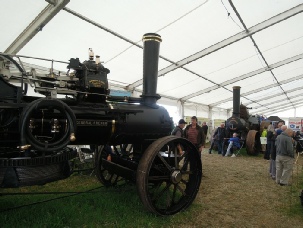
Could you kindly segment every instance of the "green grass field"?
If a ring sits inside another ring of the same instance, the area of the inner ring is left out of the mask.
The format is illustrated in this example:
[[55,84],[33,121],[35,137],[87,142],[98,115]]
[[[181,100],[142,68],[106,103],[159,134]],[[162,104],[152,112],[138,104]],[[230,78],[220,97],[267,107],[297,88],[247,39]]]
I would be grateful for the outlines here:
[[[9,189],[1,190],[1,194],[10,193],[32,193],[28,195],[2,195],[0,198],[0,209],[2,212],[0,214],[1,227],[99,227],[156,227],[177,226],[183,218],[188,217],[190,210],[184,213],[173,216],[161,218],[145,211],[136,191],[136,185],[130,184],[114,188],[104,188],[94,177],[76,174],[67,179],[47,184],[43,186],[24,187],[17,189]],[[96,189],[86,193],[54,194],[32,194],[35,193],[58,192],[83,192],[92,189]]]
[[[211,177],[215,175],[216,169],[211,170],[212,164],[208,159],[215,159],[216,162],[224,162],[217,167],[223,167],[226,161],[234,161],[215,154],[207,155],[206,163],[208,174],[206,171],[206,178],[199,193],[198,199],[185,211],[172,216],[160,217],[145,211],[137,193],[135,184],[127,184],[113,188],[106,188],[102,186],[94,175],[75,173],[69,178],[39,186],[25,187],[13,189],[0,189],[0,228],[25,227],[134,227],[197,227],[197,219],[199,219],[198,224],[205,224],[201,227],[210,227],[216,216],[211,212],[209,221],[205,221],[205,217],[198,218],[200,215],[207,216],[209,211],[215,206],[215,208],[220,208],[223,202],[215,202],[210,199],[216,195],[208,193],[209,185],[213,185],[210,190],[220,183],[215,179],[211,182]],[[287,198],[293,199],[291,210],[282,211],[282,215],[290,219],[294,216],[302,216],[303,209],[298,199],[297,188],[292,192],[287,191],[286,194],[295,196]],[[262,156],[254,157],[247,157],[244,152],[238,163],[245,160],[264,162]],[[42,194],[42,193],[56,192],[56,194]],[[271,186],[273,180],[269,180],[268,185]],[[71,192],[66,195],[59,192]],[[303,189],[303,182],[299,184]],[[17,195],[22,192],[26,195]],[[260,177],[261,181],[265,177]],[[215,212],[220,213],[220,209]],[[16,195],[7,195],[8,193]],[[221,225],[224,226],[224,220]]]

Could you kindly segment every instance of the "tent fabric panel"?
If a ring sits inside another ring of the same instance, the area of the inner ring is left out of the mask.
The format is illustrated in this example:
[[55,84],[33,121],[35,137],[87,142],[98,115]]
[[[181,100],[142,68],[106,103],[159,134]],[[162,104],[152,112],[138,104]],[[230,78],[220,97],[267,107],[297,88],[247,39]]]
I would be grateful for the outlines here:
[[210,83],[188,72],[183,69],[178,69],[172,72],[171,72],[163,77],[159,77],[158,80],[158,90],[157,90],[161,95],[161,93],[178,98],[181,98],[185,96],[190,92],[190,93],[198,91],[201,89],[206,88],[211,85]]
[[251,40],[247,38],[228,46],[187,65],[188,68],[196,72],[218,84],[222,83],[249,72],[262,67],[262,66],[255,50],[253,47]]
[[30,0],[25,1],[13,0],[5,1],[5,3],[1,3],[1,9],[3,18],[1,24],[0,22],[1,28],[0,50],[3,52],[19,35],[35,18],[48,4],[48,3],[44,1]]

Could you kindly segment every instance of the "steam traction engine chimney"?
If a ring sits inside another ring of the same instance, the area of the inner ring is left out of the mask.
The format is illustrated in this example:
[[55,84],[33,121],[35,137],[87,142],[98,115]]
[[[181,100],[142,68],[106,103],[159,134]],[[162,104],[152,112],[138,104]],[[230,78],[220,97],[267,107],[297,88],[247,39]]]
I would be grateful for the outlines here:
[[162,40],[160,35],[153,33],[148,33],[143,36],[143,52],[144,50],[143,57],[143,92],[142,94],[143,102],[148,105],[152,105],[155,104],[158,99],[160,99],[160,95],[156,94],[157,88],[158,69],[159,53],[160,43]]
[[240,117],[240,88],[242,87],[238,86],[234,86],[233,89],[233,117]]

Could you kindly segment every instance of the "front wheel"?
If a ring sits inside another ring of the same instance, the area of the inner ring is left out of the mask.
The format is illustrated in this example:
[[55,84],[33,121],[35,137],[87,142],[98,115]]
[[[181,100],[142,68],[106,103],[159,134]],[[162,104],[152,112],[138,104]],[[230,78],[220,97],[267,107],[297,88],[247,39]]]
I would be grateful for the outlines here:
[[192,143],[185,139],[173,136],[167,136],[157,140],[150,145],[144,153],[139,163],[136,176],[136,181],[138,193],[141,200],[146,209],[149,211],[162,216],[175,214],[189,207],[197,195],[201,181],[202,175],[202,165],[199,152]]

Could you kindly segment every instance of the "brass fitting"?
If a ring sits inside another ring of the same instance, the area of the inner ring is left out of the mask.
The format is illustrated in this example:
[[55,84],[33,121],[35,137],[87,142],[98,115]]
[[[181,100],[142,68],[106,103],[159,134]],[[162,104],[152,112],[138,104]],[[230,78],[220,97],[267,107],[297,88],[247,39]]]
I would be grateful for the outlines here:
[[32,146],[30,145],[27,144],[27,145],[20,146],[16,147],[23,151],[24,150],[30,149],[28,148]]
[[73,133],[71,133],[70,136],[70,141],[73,142],[76,140],[75,134]]

